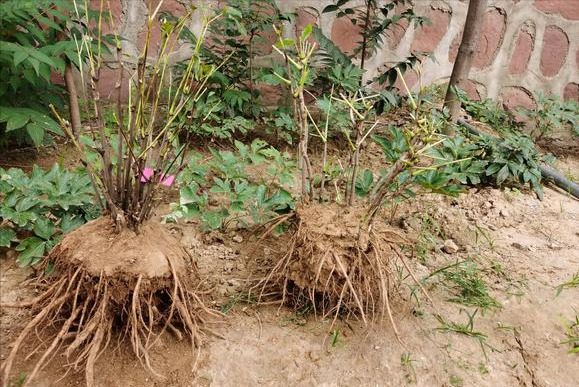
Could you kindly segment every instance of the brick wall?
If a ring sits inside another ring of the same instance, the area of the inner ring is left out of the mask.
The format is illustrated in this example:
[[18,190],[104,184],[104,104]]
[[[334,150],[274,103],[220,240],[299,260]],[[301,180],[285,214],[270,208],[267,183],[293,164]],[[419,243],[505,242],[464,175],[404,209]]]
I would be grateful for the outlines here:
[[[579,99],[579,0],[489,0],[480,42],[467,90],[472,97],[479,98],[489,97],[498,98],[508,107],[533,105],[531,92],[535,90],[547,91],[563,96],[567,99]],[[448,80],[457,51],[467,10],[467,0],[414,0],[416,13],[431,19],[433,24],[416,29],[412,26],[403,25],[393,30],[382,50],[367,61],[368,77],[372,76],[406,57],[411,50],[429,51],[434,53],[437,62],[428,61],[421,70],[421,81],[423,85]],[[278,0],[279,7],[285,12],[296,11],[298,15],[294,27],[285,31],[298,30],[308,23],[315,23],[345,51],[351,50],[360,39],[357,28],[344,19],[335,19],[333,14],[321,14],[321,10],[329,3],[324,0]],[[134,57],[143,44],[146,28],[147,0],[111,0],[119,33],[125,38],[124,51]],[[163,8],[176,14],[184,13],[186,4],[193,0],[165,0]],[[111,80],[101,85],[105,95],[112,96],[105,91],[113,89],[115,77],[104,74],[104,78]],[[416,73],[409,73],[406,80],[416,89],[419,81]],[[181,47],[174,55],[175,60],[187,58],[187,47]],[[191,28],[198,26],[198,21],[193,20]],[[212,5],[218,2],[207,0],[206,5]],[[154,35],[153,44],[160,38]]]

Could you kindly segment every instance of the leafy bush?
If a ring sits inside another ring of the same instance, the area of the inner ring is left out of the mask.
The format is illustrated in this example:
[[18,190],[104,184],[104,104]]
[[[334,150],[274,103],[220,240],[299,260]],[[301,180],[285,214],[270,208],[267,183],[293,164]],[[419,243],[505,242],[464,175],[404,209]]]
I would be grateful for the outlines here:
[[77,228],[89,220],[96,218],[98,211],[93,202],[94,193],[89,176],[81,170],[73,172],[68,171],[56,163],[50,171],[45,171],[36,166],[29,175],[19,169],[0,170],[0,217],[2,221],[0,225],[0,247],[10,247],[12,243],[19,242],[15,249],[19,251],[18,262],[21,266],[34,265],[62,239],[63,235]]
[[[224,228],[233,221],[238,227],[248,227],[250,220],[255,224],[262,224],[276,216],[294,208],[294,202],[288,188],[293,184],[295,165],[288,155],[268,146],[264,141],[256,139],[249,146],[235,140],[235,152],[210,150],[211,159],[205,162],[200,154],[194,155],[180,177],[181,186],[179,203],[173,205],[173,213],[167,217],[168,222],[181,218],[199,217],[206,228],[213,229]],[[264,164],[269,165],[262,171]]]
[[[457,195],[464,190],[457,183],[461,177],[458,171],[466,169],[470,160],[465,158],[459,158],[459,153],[445,152],[437,152],[432,142],[424,145],[415,157],[420,157],[420,154],[430,155],[437,154],[434,162],[430,163],[418,160],[414,161],[409,160],[404,163],[412,163],[417,165],[406,167],[402,166],[398,175],[390,184],[388,191],[392,193],[392,200],[399,201],[404,198],[414,198],[418,192],[430,192],[453,196]],[[385,136],[373,136],[374,141],[378,143],[381,147],[387,163],[396,164],[408,157],[409,153],[413,153],[411,140],[412,133],[400,128],[392,126],[388,128],[389,134]],[[390,174],[390,171],[383,171],[381,179]]]
[[[262,109],[258,99],[260,95],[256,83],[263,69],[255,63],[255,57],[266,54],[265,47],[269,48],[264,37],[272,33],[272,25],[284,19],[288,19],[290,15],[283,15],[274,0],[226,0],[219,3],[221,10],[226,17],[215,20],[209,27],[209,34],[211,38],[203,42],[202,57],[206,64],[220,66],[208,81],[209,90],[217,96],[220,103],[218,111],[221,117],[234,117],[238,115],[245,117],[257,117]],[[185,30],[183,38],[195,44],[198,39],[190,30]]]
[[448,160],[452,159],[465,161],[446,166],[446,173],[453,173],[455,179],[461,183],[475,186],[484,185],[500,186],[511,184],[529,185],[541,200],[543,196],[541,184],[541,172],[538,163],[550,161],[550,157],[541,155],[535,148],[533,142],[528,136],[518,133],[505,133],[502,138],[497,138],[486,135],[478,136],[473,136],[468,139],[459,135],[453,138],[445,139],[442,147],[433,148],[428,152],[437,160]]
[[466,93],[460,90],[456,90],[458,97],[460,100],[463,107],[470,116],[477,121],[491,125],[494,129],[500,132],[511,131],[522,126],[517,122],[515,116],[509,111],[503,109],[492,99],[488,98],[482,101],[476,101],[469,99]]
[[573,100],[567,101],[563,101],[557,96],[553,95],[547,96],[540,92],[536,92],[534,96],[536,101],[536,106],[532,109],[520,108],[518,111],[530,120],[533,126],[533,130],[531,134],[537,141],[546,136],[551,135],[554,130],[561,129],[568,126],[574,136],[579,136],[579,103]]
[[35,145],[43,145],[47,131],[59,135],[63,134],[57,122],[52,119],[48,107],[51,104],[62,110],[67,90],[51,81],[51,74],[56,73],[64,76],[66,61],[80,65],[81,58],[77,44],[70,35],[81,35],[76,25],[67,31],[67,25],[74,25],[69,15],[75,10],[70,0],[39,0],[33,1],[8,0],[0,2],[0,86],[0,130],[5,142],[9,136],[21,142],[31,142]]
[[539,166],[539,162],[544,161],[550,161],[550,157],[541,155],[535,148],[532,140],[525,135],[517,134],[504,134],[502,138],[497,139],[486,136],[475,138],[475,145],[479,148],[475,153],[479,159],[485,161],[486,165],[483,181],[498,186],[505,184],[519,184],[524,185],[528,184],[541,200],[543,197],[543,191],[541,185],[541,172]]

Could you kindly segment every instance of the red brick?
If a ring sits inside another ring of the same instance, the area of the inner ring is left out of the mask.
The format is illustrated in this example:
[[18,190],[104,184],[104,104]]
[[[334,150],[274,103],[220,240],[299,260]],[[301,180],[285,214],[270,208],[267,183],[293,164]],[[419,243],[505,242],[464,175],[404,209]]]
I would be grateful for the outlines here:
[[[110,10],[106,0],[104,0],[103,7],[103,12],[105,17],[108,17],[111,13],[114,19],[112,22],[104,22],[102,28],[102,32],[104,35],[114,33],[118,34],[123,22],[124,16],[122,10],[122,4],[120,0],[109,0],[110,4]],[[89,8],[96,11],[100,11],[101,0],[91,0]],[[97,22],[93,20],[90,24],[90,28],[97,28]]]
[[[97,85],[97,89],[99,92],[101,100],[117,100],[118,90],[116,87],[119,77],[119,70],[103,66],[100,73],[99,81]],[[128,86],[130,74],[124,69],[123,81],[121,88],[121,98],[124,102],[128,100]]]
[[315,10],[309,10],[305,8],[301,8],[297,10],[297,16],[295,24],[295,32],[296,36],[300,35],[305,27],[310,24],[317,26],[318,24],[318,18],[316,14],[314,14]]
[[[186,8],[181,4],[173,0],[169,1],[165,0],[161,6],[158,12],[155,16],[151,31],[151,35],[149,43],[149,51],[148,55],[152,56],[156,55],[162,41],[161,24],[159,21],[159,15],[164,12],[176,17],[183,17],[187,12]],[[137,48],[143,51],[147,35],[147,26],[146,22],[141,31],[137,37]],[[154,0],[150,5],[149,12],[154,12],[159,3],[160,0]],[[178,44],[174,44],[174,50],[178,49]],[[149,4],[147,4],[148,8]]]
[[566,34],[557,26],[551,25],[546,28],[543,37],[543,49],[541,54],[540,67],[542,74],[546,76],[551,77],[557,74],[565,61],[569,47],[569,40]]
[[424,25],[420,27],[415,35],[411,48],[412,51],[433,52],[436,48],[447,31],[451,20],[451,13],[444,10],[436,9],[432,9],[427,16],[431,21],[431,25]]
[[402,39],[406,33],[409,26],[409,22],[405,19],[392,26],[387,34],[388,47],[392,50],[396,49],[400,43]]
[[478,90],[477,83],[471,80],[467,80],[463,83],[462,87],[470,99],[477,101],[481,101],[481,96],[479,91]]
[[579,84],[571,82],[566,85],[563,92],[563,99],[567,101],[570,100],[574,100],[579,102]]
[[[473,63],[473,68],[483,68],[489,66],[494,61],[495,55],[503,40],[503,36],[506,28],[506,20],[504,11],[497,8],[493,8],[485,14],[485,18],[477,51],[474,58]],[[456,58],[462,35],[462,31],[456,35],[451,44],[449,51],[449,61],[454,62]]]
[[277,36],[274,30],[270,29],[262,32],[257,35],[259,38],[255,40],[255,49],[256,53],[263,55],[269,54],[273,52],[273,46],[277,41]]
[[335,20],[332,26],[331,33],[331,38],[334,43],[343,51],[347,53],[352,53],[358,45],[361,40],[361,28],[357,25],[353,25],[348,18],[342,17]]
[[535,0],[534,4],[536,8],[546,13],[550,14],[554,13],[562,16],[567,19],[575,20],[579,20],[579,5],[577,0]]
[[[409,26],[409,22],[405,19],[404,19],[393,25],[389,28],[386,38],[388,45],[388,47],[392,50],[396,49],[400,43],[402,39],[406,33]],[[394,10],[394,15],[399,15],[409,8],[401,3],[400,5],[396,6]]]
[[533,100],[529,91],[522,87],[514,86],[509,86],[503,88],[501,92],[501,96],[503,103],[503,107],[508,110],[515,111],[517,107],[523,107],[528,109],[532,109],[535,105],[535,101]]
[[533,36],[526,32],[521,32],[518,37],[515,46],[511,59],[509,70],[509,74],[520,74],[524,73],[527,67],[533,48],[534,41]]

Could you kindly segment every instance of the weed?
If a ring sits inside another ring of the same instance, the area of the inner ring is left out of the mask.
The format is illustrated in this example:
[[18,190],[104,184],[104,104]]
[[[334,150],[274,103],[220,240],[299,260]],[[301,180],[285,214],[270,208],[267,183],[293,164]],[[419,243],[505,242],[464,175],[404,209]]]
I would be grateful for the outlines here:
[[[14,242],[21,242],[15,247],[19,253],[17,261],[20,266],[27,266],[36,264],[62,239],[63,235],[79,227],[89,220],[93,219],[98,216],[98,209],[93,205],[94,193],[89,176],[83,171],[70,172],[57,164],[49,171],[45,171],[35,166],[30,174],[14,168],[7,170],[0,168],[0,219],[5,220],[0,222],[0,247],[9,247]],[[31,236],[21,239],[17,236],[27,233]]]
[[568,127],[572,130],[572,134],[576,136],[579,135],[577,127],[579,119],[579,105],[575,100],[563,101],[557,96],[553,95],[547,96],[540,92],[538,92],[533,95],[537,103],[532,109],[520,108],[519,111],[530,120],[534,127],[532,133],[533,138],[539,140],[552,134],[554,130],[560,129],[564,127]]
[[408,382],[413,383],[417,382],[417,378],[416,371],[414,365],[415,360],[411,358],[411,354],[409,353],[403,353],[401,356],[400,363],[401,361],[401,366],[405,372],[405,376]]
[[570,347],[567,353],[574,354],[579,354],[579,315],[575,315],[574,320],[568,320],[562,316],[560,316],[561,321],[565,331],[566,340],[560,343],[562,345],[566,344]]
[[220,309],[221,313],[226,314],[236,305],[241,302],[251,304],[257,302],[256,297],[251,295],[247,292],[241,292],[231,296],[226,304],[221,306]]
[[340,334],[340,330],[336,329],[335,329],[331,332],[330,336],[331,340],[330,343],[333,348],[335,348],[338,343],[339,338]]
[[429,276],[438,275],[442,275],[442,282],[451,290],[456,294],[447,301],[458,303],[464,305],[477,307],[485,309],[490,308],[499,308],[501,305],[495,298],[488,294],[486,285],[481,275],[481,269],[474,262],[467,260],[438,270]]
[[485,364],[481,362],[478,366],[478,371],[479,369],[480,374],[484,375],[488,375],[489,373],[489,371]]
[[455,387],[459,387],[463,386],[464,382],[464,380],[462,377],[455,375],[451,375],[449,379],[450,384]]
[[484,230],[478,226],[474,226],[476,227],[475,239],[475,243],[478,245],[481,236],[485,241],[486,241],[490,250],[494,251],[494,239]]
[[292,316],[285,319],[283,321],[290,322],[299,326],[304,326],[307,322],[306,316],[313,310],[313,306],[311,303],[307,303],[307,304],[296,310],[296,312]]
[[28,376],[26,373],[22,372],[19,375],[18,380],[12,385],[16,387],[20,387],[24,386]]
[[[292,183],[295,166],[289,155],[267,146],[264,141],[256,139],[249,146],[235,140],[235,152],[210,150],[212,156],[209,161],[205,161],[200,154],[194,155],[181,174],[179,181],[184,183],[180,190],[180,202],[172,205],[172,214],[166,217],[166,221],[175,221],[179,218],[199,217],[205,228],[215,229],[224,228],[232,222],[239,227],[247,227],[250,220],[258,225],[263,224],[275,217],[294,208],[292,197],[288,190]],[[266,163],[270,164],[260,178],[252,178],[250,172]]]
[[498,322],[495,328],[497,330],[512,332],[514,332],[518,329],[516,327],[509,325],[504,325],[503,323],[499,322]]
[[441,325],[435,329],[445,333],[453,332],[457,333],[476,339],[479,343],[483,352],[485,359],[488,359],[486,352],[485,347],[487,347],[494,351],[499,351],[490,345],[487,341],[488,336],[482,332],[474,330],[474,319],[478,311],[478,308],[471,314],[467,311],[461,308],[461,312],[463,311],[467,314],[468,318],[468,322],[463,324],[452,322],[448,322],[441,316],[435,313],[434,317],[438,320]]
[[428,251],[429,251],[436,246],[436,238],[442,234],[442,230],[440,224],[431,216],[427,213],[423,213],[422,216],[420,229],[415,248],[416,255],[421,263],[426,263],[428,256]]
[[557,288],[556,296],[559,296],[562,291],[566,289],[569,289],[579,287],[579,272],[576,272],[570,280],[564,283],[560,284]]

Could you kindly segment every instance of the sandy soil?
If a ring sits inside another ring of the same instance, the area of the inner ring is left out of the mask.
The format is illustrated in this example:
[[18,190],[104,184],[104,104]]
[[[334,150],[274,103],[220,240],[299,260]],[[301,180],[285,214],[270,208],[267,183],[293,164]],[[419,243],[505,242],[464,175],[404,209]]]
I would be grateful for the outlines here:
[[[411,262],[416,275],[423,279],[436,305],[431,305],[418,293],[412,298],[413,281],[405,277],[398,290],[394,308],[402,343],[398,342],[387,322],[366,327],[356,322],[332,324],[284,307],[258,306],[245,296],[249,280],[265,269],[270,261],[284,252],[284,237],[270,238],[258,243],[253,236],[245,234],[202,234],[194,222],[167,226],[197,258],[202,277],[214,288],[212,306],[227,313],[224,322],[214,327],[224,338],[210,337],[198,353],[186,344],[167,334],[154,351],[153,363],[165,379],[152,377],[130,354],[128,347],[106,352],[98,360],[96,374],[98,387],[295,386],[402,386],[575,387],[579,378],[579,355],[568,354],[563,320],[572,320],[579,314],[579,288],[566,289],[556,296],[556,288],[579,271],[579,201],[547,187],[544,201],[540,202],[529,194],[513,190],[473,190],[457,199],[427,196],[387,214],[420,248]],[[471,334],[479,333],[485,344],[472,336],[439,330],[442,321],[466,324],[476,308],[448,301],[456,294],[432,272],[464,260],[475,262],[491,296],[500,303],[500,307],[477,311]],[[4,302],[30,297],[36,291],[23,282],[34,275],[32,270],[16,268],[13,253],[4,251],[0,261],[0,296]],[[63,376],[64,359],[57,356],[32,386],[84,386],[83,370]],[[0,358],[5,359],[11,341],[29,318],[25,310],[2,309],[1,313]],[[18,358],[13,386],[17,386],[18,375],[30,369],[36,355],[28,359]],[[451,238],[459,250],[449,254],[441,246]],[[31,353],[37,346],[31,342],[23,353]],[[407,276],[401,268],[395,275]]]

